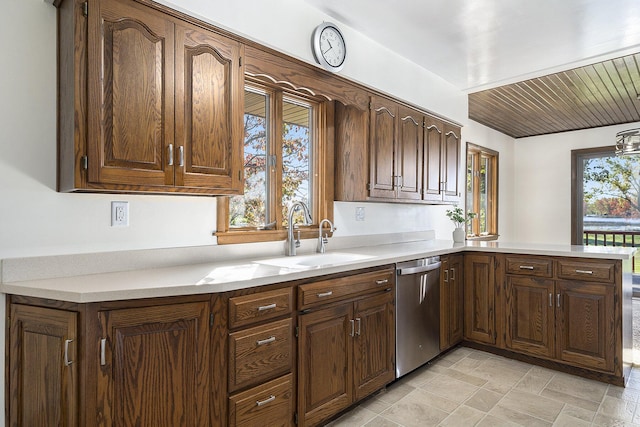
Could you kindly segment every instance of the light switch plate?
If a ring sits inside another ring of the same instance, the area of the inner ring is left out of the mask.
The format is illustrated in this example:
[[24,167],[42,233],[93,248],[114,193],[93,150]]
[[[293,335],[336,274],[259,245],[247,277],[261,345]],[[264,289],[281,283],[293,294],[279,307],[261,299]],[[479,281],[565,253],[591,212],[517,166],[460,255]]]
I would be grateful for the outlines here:
[[124,201],[111,201],[111,227],[129,227],[129,206],[128,202]]

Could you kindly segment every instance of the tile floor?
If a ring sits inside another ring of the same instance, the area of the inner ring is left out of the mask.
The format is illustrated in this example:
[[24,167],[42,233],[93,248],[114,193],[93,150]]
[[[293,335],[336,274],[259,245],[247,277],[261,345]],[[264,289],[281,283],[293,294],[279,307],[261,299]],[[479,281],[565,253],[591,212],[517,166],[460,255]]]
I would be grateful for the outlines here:
[[434,362],[411,373],[353,409],[332,423],[330,427],[461,426],[576,426],[640,426],[640,367],[633,368],[628,387],[623,388],[585,379],[508,359],[488,353],[462,347],[454,350]]

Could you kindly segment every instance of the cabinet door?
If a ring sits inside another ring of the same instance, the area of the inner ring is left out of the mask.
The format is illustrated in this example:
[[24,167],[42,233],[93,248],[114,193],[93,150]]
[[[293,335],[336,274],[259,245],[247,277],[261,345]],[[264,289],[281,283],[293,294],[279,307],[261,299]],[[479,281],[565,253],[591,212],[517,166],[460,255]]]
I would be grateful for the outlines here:
[[550,357],[554,357],[554,340],[555,336],[554,313],[554,281],[530,277],[514,276],[507,276],[506,287],[506,347],[516,351],[524,352],[529,354]]
[[424,161],[423,196],[424,200],[441,201],[443,186],[441,176],[441,172],[443,156],[442,151],[442,144],[444,128],[443,123],[431,117],[425,116],[424,143]]
[[240,194],[242,190],[242,164],[243,146],[242,142],[243,92],[243,69],[240,65],[241,45],[237,42],[185,24],[176,26],[176,54],[175,69],[176,135],[175,142],[176,186],[197,187],[222,190],[226,193]]
[[456,202],[460,200],[459,193],[460,193],[459,176],[460,154],[460,147],[461,137],[460,128],[446,125],[444,127],[442,167],[441,174],[443,183],[443,201]]
[[459,255],[449,257],[449,311],[449,316],[448,320],[449,328],[449,346],[452,346],[462,341],[464,333],[464,291],[463,268],[463,257]]
[[210,351],[209,306],[208,302],[200,302],[116,310],[99,313],[103,336],[106,341],[98,378],[98,411],[103,418],[101,422],[106,425],[198,426],[209,425],[210,389]]
[[354,371],[355,399],[358,400],[378,390],[395,379],[394,365],[395,359],[395,328],[393,304],[393,295],[390,291],[355,302],[354,311],[355,329],[354,352]]
[[395,199],[396,187],[395,148],[397,133],[397,105],[391,101],[379,98],[372,97],[370,115],[370,157],[371,172],[369,193],[370,197],[377,198]]
[[298,403],[299,425],[314,425],[348,407],[353,402],[352,380],[353,376],[352,369],[353,335],[355,331],[355,323],[353,319],[353,303],[347,303],[299,316],[298,365]]
[[556,291],[557,357],[561,360],[586,367],[612,372],[614,368],[615,345],[614,286],[603,284],[574,281],[558,281]]
[[153,186],[174,185],[174,170],[168,155],[174,139],[174,61],[174,23],[147,7],[130,2],[125,3],[115,0],[92,1],[89,9],[88,56],[88,110],[88,126],[87,145],[89,182],[95,184],[149,185]]
[[397,147],[397,168],[396,173],[399,177],[398,193],[397,195],[398,199],[419,200],[422,198],[422,167],[423,161],[422,156],[424,132],[423,131],[423,117],[415,111],[407,108],[401,108],[399,111],[399,131]]
[[9,397],[8,420],[10,426],[78,426],[77,381],[78,364],[77,359],[77,313],[68,311],[12,304],[10,312],[9,363]]
[[470,254],[465,256],[464,286],[465,312],[465,337],[471,340],[495,345],[495,312],[494,308],[495,302],[495,259],[494,255]]

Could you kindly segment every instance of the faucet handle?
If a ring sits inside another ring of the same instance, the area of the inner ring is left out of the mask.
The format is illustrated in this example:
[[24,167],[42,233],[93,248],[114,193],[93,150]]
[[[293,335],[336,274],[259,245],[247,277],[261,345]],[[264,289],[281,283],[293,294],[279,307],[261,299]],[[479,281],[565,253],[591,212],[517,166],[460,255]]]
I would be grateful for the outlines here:
[[301,232],[298,228],[297,232],[297,236],[295,241],[295,245],[296,247],[300,247],[301,244],[300,239],[300,234]]

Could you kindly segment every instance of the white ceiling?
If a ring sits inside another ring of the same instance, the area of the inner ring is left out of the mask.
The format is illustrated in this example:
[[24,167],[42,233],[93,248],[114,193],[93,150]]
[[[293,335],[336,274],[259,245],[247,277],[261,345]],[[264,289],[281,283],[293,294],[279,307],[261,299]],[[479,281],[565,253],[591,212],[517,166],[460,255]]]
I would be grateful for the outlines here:
[[592,63],[640,51],[640,0],[393,0],[303,0],[334,18],[337,24],[343,23],[443,78],[462,90],[475,91]]

